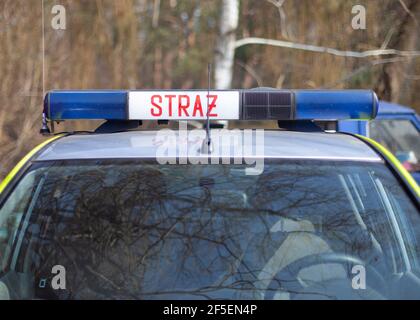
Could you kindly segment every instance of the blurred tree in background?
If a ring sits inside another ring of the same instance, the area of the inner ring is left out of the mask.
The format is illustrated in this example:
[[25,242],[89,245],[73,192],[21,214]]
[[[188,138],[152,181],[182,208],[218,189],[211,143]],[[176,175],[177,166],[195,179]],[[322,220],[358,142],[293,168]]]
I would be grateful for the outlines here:
[[[155,88],[207,88],[207,63],[214,62],[217,75],[221,65],[231,72],[232,80],[216,80],[217,87],[224,87],[230,83],[232,87],[245,88],[264,86],[283,88],[373,88],[383,98],[413,107],[420,111],[420,55],[373,55],[361,58],[262,44],[250,44],[238,46],[242,39],[257,38],[280,40],[293,44],[312,45],[346,51],[360,52],[377,49],[420,50],[420,0],[167,0],[44,0],[45,28],[45,73],[43,77],[42,12],[42,0],[0,0],[0,179],[29,149],[43,139],[38,133],[41,117],[44,76],[46,89]],[[54,30],[51,26],[51,9],[58,3],[66,8],[66,30]],[[352,25],[352,7],[358,3],[366,7],[366,30],[353,30]],[[70,126],[60,124],[57,130],[76,129],[92,129],[92,124],[79,122]]]

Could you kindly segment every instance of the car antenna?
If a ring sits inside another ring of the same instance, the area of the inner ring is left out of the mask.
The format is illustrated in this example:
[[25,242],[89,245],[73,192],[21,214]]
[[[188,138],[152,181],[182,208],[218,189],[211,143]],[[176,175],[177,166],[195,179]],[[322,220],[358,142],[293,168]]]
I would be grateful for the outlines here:
[[41,135],[47,136],[51,134],[51,131],[54,131],[53,124],[53,122],[51,122],[51,128],[52,130],[49,129],[47,117],[47,113],[49,101],[49,97],[45,97],[43,103],[42,121],[42,125],[40,131],[39,131]]
[[51,134],[51,132],[48,126],[45,112],[43,112],[42,115],[42,126],[40,130],[40,132],[41,134],[46,136],[50,134]]
[[206,132],[206,137],[202,145],[201,152],[204,153],[210,154],[212,152],[211,135],[210,128],[209,107],[209,98],[211,86],[211,63],[209,63],[208,66],[208,77],[207,104],[206,125],[205,124]]

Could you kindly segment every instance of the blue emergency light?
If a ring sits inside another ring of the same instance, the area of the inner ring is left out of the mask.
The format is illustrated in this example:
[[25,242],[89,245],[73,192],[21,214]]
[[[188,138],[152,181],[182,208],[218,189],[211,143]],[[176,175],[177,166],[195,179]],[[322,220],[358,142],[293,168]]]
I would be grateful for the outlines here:
[[205,120],[208,113],[210,120],[323,120],[327,121],[344,120],[367,120],[375,118],[378,108],[378,100],[376,94],[371,90],[288,90],[266,89],[251,89],[249,90],[212,90],[208,92],[204,90],[140,90],[136,91],[120,90],[64,91],[52,91],[46,94],[44,105],[44,115],[47,120],[54,121],[83,119],[116,120]]

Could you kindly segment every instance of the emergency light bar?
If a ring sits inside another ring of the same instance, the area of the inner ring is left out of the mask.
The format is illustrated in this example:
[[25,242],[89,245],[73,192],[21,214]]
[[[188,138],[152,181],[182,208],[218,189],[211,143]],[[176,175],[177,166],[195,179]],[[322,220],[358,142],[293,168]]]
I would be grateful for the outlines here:
[[52,91],[46,94],[44,105],[44,116],[51,121],[56,121],[82,119],[113,120],[205,120],[208,112],[210,120],[347,120],[374,119],[378,109],[378,100],[376,94],[370,90],[288,90],[266,89],[252,89],[250,90],[212,90],[208,92],[203,90],[132,91],[118,90],[72,91]]

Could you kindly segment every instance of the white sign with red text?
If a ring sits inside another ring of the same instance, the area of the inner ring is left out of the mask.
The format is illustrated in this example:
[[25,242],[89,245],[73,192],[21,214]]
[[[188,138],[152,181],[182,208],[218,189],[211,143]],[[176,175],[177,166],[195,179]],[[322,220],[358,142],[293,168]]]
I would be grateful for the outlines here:
[[134,120],[202,120],[206,119],[208,104],[209,110],[209,118],[221,120],[239,120],[239,91],[209,91],[209,95],[207,91],[133,91],[129,93],[129,101],[128,105],[129,119]]

